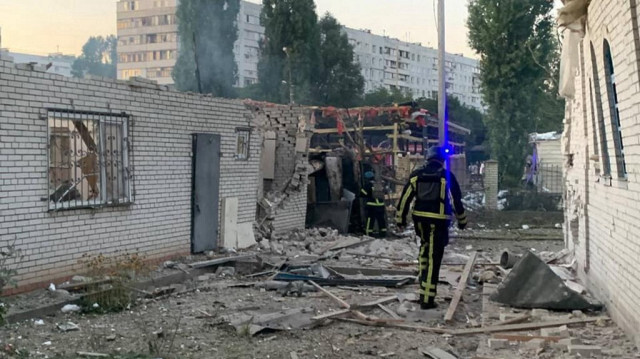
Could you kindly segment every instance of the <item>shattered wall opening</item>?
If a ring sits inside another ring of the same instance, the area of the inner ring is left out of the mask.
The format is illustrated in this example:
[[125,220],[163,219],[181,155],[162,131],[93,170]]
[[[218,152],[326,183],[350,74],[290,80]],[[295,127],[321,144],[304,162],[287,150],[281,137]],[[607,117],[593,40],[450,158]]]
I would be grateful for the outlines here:
[[256,220],[256,230],[259,237],[269,239],[275,234],[294,229],[304,228],[307,209],[307,192],[309,165],[308,160],[309,140],[312,133],[310,121],[310,110],[304,107],[253,102],[249,101],[247,105],[259,121],[263,137],[262,147],[263,155],[261,161],[262,174],[260,183],[262,187]]

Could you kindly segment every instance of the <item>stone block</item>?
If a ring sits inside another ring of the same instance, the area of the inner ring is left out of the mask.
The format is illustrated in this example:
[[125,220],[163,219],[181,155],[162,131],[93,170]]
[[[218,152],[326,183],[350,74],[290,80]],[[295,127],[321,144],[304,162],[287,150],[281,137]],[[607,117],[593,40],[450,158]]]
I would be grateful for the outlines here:
[[509,341],[506,339],[489,338],[488,340],[488,344],[489,348],[498,350],[501,349],[505,349],[509,347]]
[[600,357],[602,350],[601,346],[580,345],[569,345],[568,348],[569,354],[580,357],[585,358],[596,357]]
[[522,343],[523,346],[528,349],[536,349],[545,348],[547,344],[548,343],[544,340],[546,339],[536,338],[538,339],[533,339]]
[[541,336],[552,336],[565,337],[569,337],[570,335],[568,328],[565,324],[564,326],[551,328],[542,328],[541,331]]

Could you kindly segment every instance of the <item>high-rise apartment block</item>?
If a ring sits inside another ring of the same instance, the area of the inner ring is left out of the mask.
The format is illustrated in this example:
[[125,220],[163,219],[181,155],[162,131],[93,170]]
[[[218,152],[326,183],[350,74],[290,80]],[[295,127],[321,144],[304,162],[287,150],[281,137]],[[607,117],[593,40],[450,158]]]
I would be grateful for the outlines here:
[[[171,73],[177,58],[179,45],[177,31],[176,9],[179,0],[119,0],[118,5],[118,79],[127,79],[133,76],[139,76],[153,79],[162,84],[173,84]],[[386,36],[376,35],[367,30],[358,30],[345,27],[344,30],[354,48],[356,58],[362,68],[362,74],[365,80],[365,92],[369,92],[381,87],[389,89],[396,88],[411,92],[416,97],[437,98],[438,84],[437,70],[438,64],[438,50]],[[238,38],[234,46],[234,52],[238,69],[237,86],[242,87],[258,82],[259,43],[264,34],[264,28],[260,24],[260,14],[262,5],[241,0],[237,22],[238,28]],[[480,92],[478,61],[461,55],[447,54],[445,66],[447,70],[446,84],[448,93],[467,105],[482,110],[482,100]]]
[[[425,47],[418,43],[403,42],[398,39],[373,34],[367,30],[358,30],[345,28],[356,57],[362,68],[362,74],[365,80],[365,92],[369,92],[381,87],[389,89],[396,88],[410,92],[416,97],[424,97],[437,99],[438,91],[438,53],[437,49]],[[463,104],[482,110],[482,98],[480,92],[480,87],[478,61],[461,55],[451,54],[446,54],[445,61],[447,94],[456,98]]]

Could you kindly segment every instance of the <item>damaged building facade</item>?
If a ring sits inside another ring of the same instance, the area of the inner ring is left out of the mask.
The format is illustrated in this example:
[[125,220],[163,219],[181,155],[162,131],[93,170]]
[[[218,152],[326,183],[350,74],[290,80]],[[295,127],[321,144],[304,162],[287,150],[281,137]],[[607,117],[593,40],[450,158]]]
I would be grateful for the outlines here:
[[565,31],[561,82],[561,92],[567,99],[562,149],[565,156],[565,238],[567,246],[575,251],[578,273],[593,292],[605,305],[616,322],[631,334],[640,342],[640,261],[640,240],[638,236],[640,212],[637,201],[640,197],[640,128],[637,123],[640,112],[640,34],[638,28],[638,9],[636,0],[612,2],[601,0],[583,1],[566,1],[567,7],[560,11],[560,24],[570,28]]
[[149,80],[74,79],[46,73],[39,65],[16,65],[7,57],[0,59],[0,248],[14,243],[24,257],[10,265],[18,271],[19,290],[28,290],[83,270],[77,262],[84,255],[138,253],[149,259],[161,259],[216,249],[222,244],[234,246],[239,240],[221,232],[222,222],[230,220],[223,203],[237,201],[234,220],[235,236],[252,236],[259,193],[261,136],[257,119],[242,101],[217,99],[210,96],[174,92]]

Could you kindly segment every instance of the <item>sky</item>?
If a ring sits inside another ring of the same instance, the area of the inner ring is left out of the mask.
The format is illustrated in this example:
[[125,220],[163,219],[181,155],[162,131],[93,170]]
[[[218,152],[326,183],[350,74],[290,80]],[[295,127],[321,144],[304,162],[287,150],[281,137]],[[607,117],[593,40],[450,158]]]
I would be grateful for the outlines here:
[[[83,45],[90,36],[116,34],[116,0],[0,0],[0,26],[2,30],[2,47],[12,51],[44,55],[55,52],[79,55]],[[374,34],[385,35],[407,41],[420,42],[426,46],[437,47],[437,30],[434,15],[437,0],[316,0],[317,10],[320,17],[328,11],[346,26],[358,29],[370,29]],[[445,18],[446,48],[447,52],[460,53],[470,57],[477,57],[472,49],[468,46],[466,23],[468,0],[446,0]],[[248,0],[259,4],[261,0]]]

